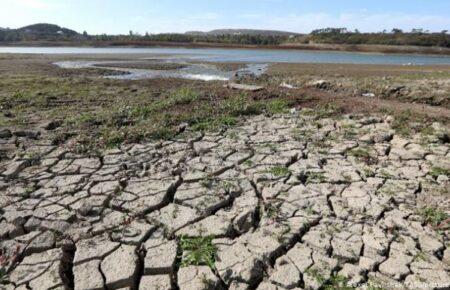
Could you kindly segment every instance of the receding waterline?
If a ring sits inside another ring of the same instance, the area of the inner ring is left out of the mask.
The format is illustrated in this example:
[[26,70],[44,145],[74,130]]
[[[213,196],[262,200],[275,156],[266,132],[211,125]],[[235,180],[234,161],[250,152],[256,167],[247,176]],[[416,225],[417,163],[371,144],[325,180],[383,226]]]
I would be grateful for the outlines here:
[[331,63],[354,64],[419,65],[450,65],[450,56],[406,54],[372,54],[353,52],[309,51],[293,50],[239,49],[188,48],[142,48],[120,47],[103,48],[81,47],[0,47],[0,53],[18,53],[41,54],[128,54],[163,55],[170,59],[170,55],[192,59],[216,62],[245,62],[274,63],[278,62],[287,63]]
[[[205,64],[191,63],[181,59],[177,59],[177,63],[182,63],[184,66],[180,69],[159,70],[155,69],[145,69],[127,68],[128,61],[120,61],[119,63],[123,65],[123,67],[119,68],[111,66],[110,61],[87,61],[83,60],[75,61],[65,61],[55,62],[54,65],[64,68],[69,69],[94,68],[99,68],[114,71],[124,72],[122,74],[113,74],[105,76],[105,78],[115,79],[130,80],[164,78],[181,78],[194,80],[213,81],[227,81],[233,78],[236,74],[245,73],[258,76],[265,72],[267,68],[267,64],[258,64],[254,63],[246,64],[245,67],[237,70],[227,71],[220,70],[214,64]],[[166,64],[172,62],[172,60],[160,60],[154,63]]]

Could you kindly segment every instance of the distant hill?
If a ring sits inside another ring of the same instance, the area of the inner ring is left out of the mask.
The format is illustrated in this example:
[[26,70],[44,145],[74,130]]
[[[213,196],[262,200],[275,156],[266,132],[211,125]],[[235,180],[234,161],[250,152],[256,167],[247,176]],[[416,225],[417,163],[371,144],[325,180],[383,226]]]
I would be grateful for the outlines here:
[[39,23],[16,29],[0,29],[0,41],[14,42],[27,41],[53,41],[74,40],[78,40],[84,38],[79,33],[73,30],[58,26],[58,25],[43,23]]
[[39,36],[59,36],[63,35],[64,36],[71,37],[79,35],[79,33],[73,30],[61,27],[53,24],[39,23],[40,24],[35,24],[27,26],[17,29],[17,31],[25,34]]
[[[16,29],[0,28],[0,43],[29,42],[39,42],[43,43],[54,42],[72,42],[76,44],[84,42],[94,46],[98,43],[113,45],[152,45],[158,42],[165,43],[197,45],[205,44],[212,45],[248,45],[271,46],[282,46],[286,48],[321,49],[328,45],[349,46],[337,48],[329,47],[325,49],[339,50],[356,50],[351,46],[366,45],[405,46],[436,47],[450,49],[450,35],[447,30],[439,32],[431,32],[421,29],[413,29],[410,33],[395,28],[388,32],[367,33],[349,30],[345,28],[325,28],[315,30],[308,34],[301,34],[292,32],[275,30],[241,29],[218,29],[205,32],[199,31],[189,31],[185,33],[140,34],[136,33],[113,35],[104,34],[90,35],[86,33],[80,34],[76,31],[53,24],[39,23]],[[437,53],[441,53],[438,49]]]
[[289,32],[285,31],[269,30],[243,29],[216,29],[218,30],[207,31],[209,32],[193,31],[189,31],[185,33],[188,35],[209,35],[213,36],[222,35],[251,35],[274,36],[297,36],[301,34],[297,33]]

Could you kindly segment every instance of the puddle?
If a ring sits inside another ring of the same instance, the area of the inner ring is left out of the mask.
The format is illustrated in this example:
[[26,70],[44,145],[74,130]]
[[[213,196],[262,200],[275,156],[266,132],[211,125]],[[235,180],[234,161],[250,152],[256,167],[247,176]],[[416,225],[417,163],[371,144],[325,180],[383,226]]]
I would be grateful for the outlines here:
[[[268,65],[252,63],[241,69],[232,71],[225,71],[221,70],[212,64],[196,64],[185,61],[181,59],[167,59],[163,60],[159,59],[146,59],[141,61],[151,62],[151,64],[179,64],[184,66],[182,68],[165,70],[157,69],[127,68],[125,64],[136,64],[140,62],[136,61],[65,61],[53,63],[62,68],[80,69],[81,68],[99,68],[114,71],[126,72],[126,74],[104,76],[105,78],[123,80],[136,80],[143,79],[166,78],[179,78],[195,80],[212,81],[227,81],[236,76],[243,75],[253,75],[258,76],[262,74],[266,71]],[[113,64],[120,64],[120,67],[107,66]]]

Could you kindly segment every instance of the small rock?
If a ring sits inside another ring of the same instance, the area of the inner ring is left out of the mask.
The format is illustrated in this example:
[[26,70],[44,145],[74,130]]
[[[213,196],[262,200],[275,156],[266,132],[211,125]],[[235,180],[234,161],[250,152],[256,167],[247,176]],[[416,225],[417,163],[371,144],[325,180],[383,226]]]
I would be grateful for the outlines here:
[[283,82],[281,85],[280,83],[280,87],[290,89],[294,89],[295,87],[293,85]]
[[42,134],[38,131],[30,131],[20,130],[18,131],[14,131],[13,134],[14,135],[18,137],[26,137],[32,139],[36,139]]
[[321,89],[328,89],[330,87],[331,83],[325,80],[315,80],[317,81],[312,81],[308,83],[307,82],[307,86],[311,87],[315,87]]
[[52,121],[46,122],[42,127],[46,130],[50,131],[53,130],[57,129],[58,128],[62,125],[62,121],[60,120],[54,120]]
[[5,139],[10,138],[12,137],[12,133],[11,132],[9,129],[1,129],[0,132],[0,139]]

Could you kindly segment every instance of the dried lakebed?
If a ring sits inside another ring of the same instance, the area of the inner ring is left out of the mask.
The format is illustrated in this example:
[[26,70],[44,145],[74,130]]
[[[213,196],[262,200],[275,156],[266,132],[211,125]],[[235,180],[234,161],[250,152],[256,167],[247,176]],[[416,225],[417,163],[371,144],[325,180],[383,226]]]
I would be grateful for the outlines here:
[[[295,114],[249,117],[240,126],[219,132],[203,134],[186,130],[177,140],[126,146],[91,157],[77,155],[42,139],[30,140],[20,137],[26,153],[2,164],[0,172],[0,230],[3,272],[1,289],[307,289],[335,289],[342,284],[362,287],[443,289],[450,286],[449,265],[450,260],[449,233],[444,220],[449,208],[449,189],[450,151],[446,128],[436,123],[427,132],[406,138],[396,134],[391,125],[393,117],[348,116],[333,119],[319,116],[307,109]],[[1,147],[18,142],[12,137],[3,136]]]

